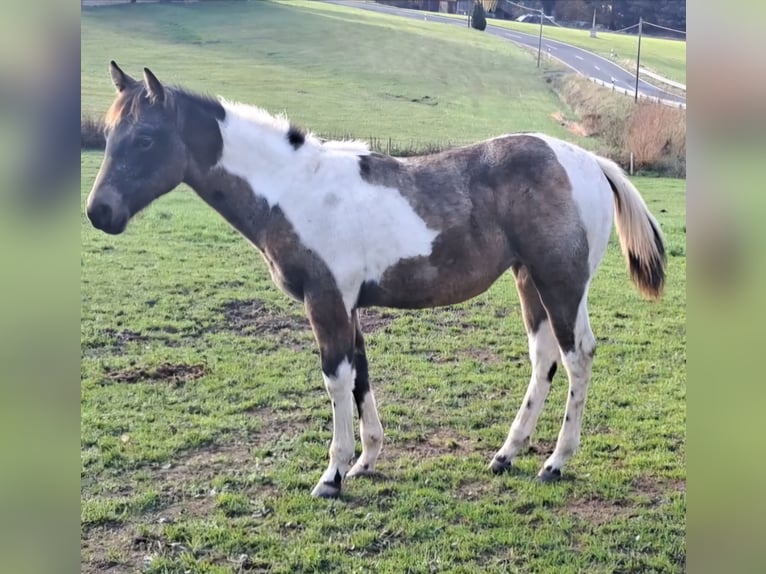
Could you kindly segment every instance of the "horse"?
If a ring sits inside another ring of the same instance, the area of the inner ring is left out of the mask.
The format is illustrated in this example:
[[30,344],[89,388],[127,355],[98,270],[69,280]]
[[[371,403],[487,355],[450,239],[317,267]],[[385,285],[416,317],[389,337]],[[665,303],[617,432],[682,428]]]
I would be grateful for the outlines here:
[[[124,73],[113,60],[108,68],[117,93],[105,117],[106,146],[103,161],[87,200],[87,215],[93,226],[109,234],[122,234],[132,216],[184,182],[261,252],[274,283],[285,293],[303,303],[320,352],[322,378],[334,412],[328,465],[311,494],[336,499],[345,478],[374,474],[383,443],[383,429],[369,380],[368,363],[357,310],[373,306],[408,309],[430,308],[460,303],[483,293],[509,269],[513,272],[527,334],[532,373],[528,388],[505,441],[488,465],[493,473],[506,472],[531,438],[559,364],[564,366],[570,381],[565,413],[555,448],[536,476],[541,483],[557,480],[580,443],[581,424],[596,343],[589,321],[587,299],[590,283],[603,257],[614,223],[630,276],[644,298],[661,299],[665,278],[666,256],[662,231],[639,193],[618,164],[564,141],[539,133],[508,134],[434,154],[402,159],[373,152],[361,141],[326,141],[263,109],[162,84],[147,67],[139,81]],[[362,453],[355,461],[354,402],[358,413]]]

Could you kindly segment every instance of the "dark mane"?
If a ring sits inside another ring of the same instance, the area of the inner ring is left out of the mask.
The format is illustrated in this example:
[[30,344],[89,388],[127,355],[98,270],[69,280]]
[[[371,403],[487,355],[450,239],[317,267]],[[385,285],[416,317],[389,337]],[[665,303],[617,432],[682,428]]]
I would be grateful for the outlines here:
[[[106,128],[112,128],[122,117],[130,117],[137,121],[141,115],[141,104],[147,93],[143,83],[138,82],[125,88],[118,96],[108,110],[105,117]],[[195,93],[180,86],[166,86],[169,104],[187,108],[192,107],[206,113],[219,120],[225,118],[225,110],[218,100],[211,95]]]
[[175,100],[183,105],[193,105],[197,107],[202,111],[207,113],[219,120],[223,120],[225,116],[225,110],[217,98],[208,94],[202,94],[193,92],[179,86],[171,86],[170,92]]

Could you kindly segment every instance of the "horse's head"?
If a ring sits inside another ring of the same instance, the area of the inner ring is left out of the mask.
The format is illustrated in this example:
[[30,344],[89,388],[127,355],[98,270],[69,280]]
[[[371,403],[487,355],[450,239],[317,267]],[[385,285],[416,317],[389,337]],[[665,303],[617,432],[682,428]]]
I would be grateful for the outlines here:
[[124,230],[130,218],[157,198],[173,189],[183,181],[187,165],[187,150],[180,133],[178,117],[171,92],[165,89],[149,69],[144,69],[143,82],[135,80],[126,74],[112,61],[110,65],[111,76],[117,90],[117,96],[106,116],[107,131],[105,157],[87,202],[87,214],[94,227],[111,234],[119,234]]

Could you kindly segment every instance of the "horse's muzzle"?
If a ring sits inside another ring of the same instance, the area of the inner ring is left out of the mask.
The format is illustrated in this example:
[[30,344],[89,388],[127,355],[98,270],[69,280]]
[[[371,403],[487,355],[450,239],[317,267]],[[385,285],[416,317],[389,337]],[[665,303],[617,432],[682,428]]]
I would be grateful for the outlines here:
[[117,235],[123,232],[127,224],[128,218],[120,214],[116,214],[110,205],[106,203],[95,203],[88,206],[87,213],[89,219],[94,227],[109,234]]

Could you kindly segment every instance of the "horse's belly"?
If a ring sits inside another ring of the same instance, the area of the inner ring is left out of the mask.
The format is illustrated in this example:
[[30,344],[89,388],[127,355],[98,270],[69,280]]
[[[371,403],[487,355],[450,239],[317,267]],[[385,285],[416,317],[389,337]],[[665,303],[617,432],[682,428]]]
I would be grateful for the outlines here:
[[492,259],[468,263],[456,261],[440,265],[434,265],[429,258],[421,257],[403,261],[388,269],[378,281],[366,281],[360,292],[358,307],[379,306],[399,308],[427,308],[460,303],[478,295],[487,290],[510,265],[506,260]]

